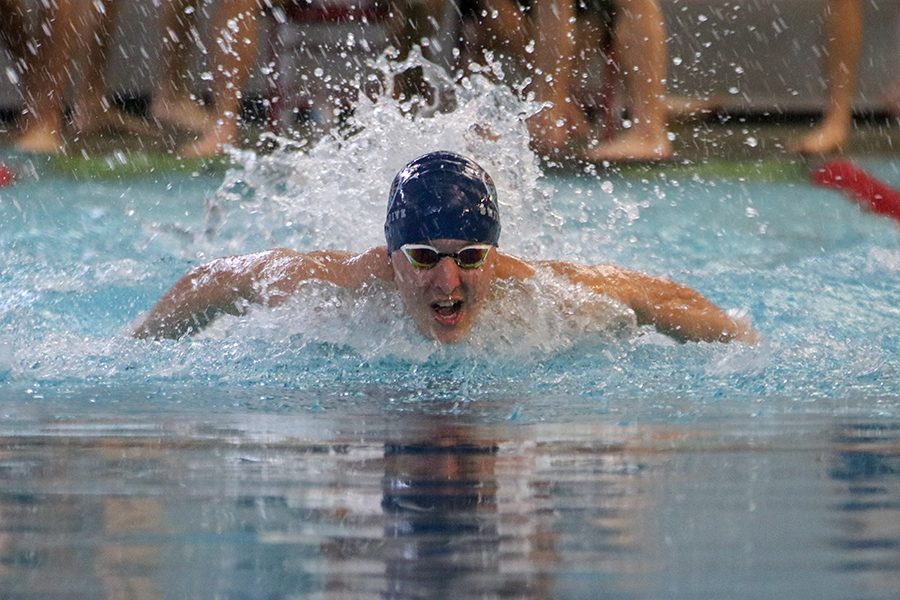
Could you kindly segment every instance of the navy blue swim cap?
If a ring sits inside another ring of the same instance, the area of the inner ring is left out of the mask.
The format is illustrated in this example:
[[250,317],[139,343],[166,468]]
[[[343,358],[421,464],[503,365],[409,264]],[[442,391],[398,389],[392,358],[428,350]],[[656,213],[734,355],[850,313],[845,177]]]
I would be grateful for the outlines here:
[[439,151],[426,154],[407,164],[395,177],[390,190],[385,227],[388,254],[408,243],[422,243],[439,239],[452,239],[497,245],[500,233],[499,211],[495,186],[487,172],[472,160],[451,152]]

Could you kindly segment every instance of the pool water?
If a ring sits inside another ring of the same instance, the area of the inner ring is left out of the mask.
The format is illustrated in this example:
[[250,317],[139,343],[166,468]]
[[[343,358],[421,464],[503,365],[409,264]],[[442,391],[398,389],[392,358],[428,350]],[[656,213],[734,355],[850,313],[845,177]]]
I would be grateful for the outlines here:
[[[659,168],[640,173],[543,171],[528,148],[518,101],[477,80],[452,113],[411,120],[376,105],[361,107],[353,135],[325,139],[305,152],[239,153],[228,173],[168,173],[76,180],[20,155],[3,158],[23,175],[0,193],[0,587],[3,598],[371,598],[895,598],[900,583],[900,228],[833,193],[790,178],[696,176]],[[131,339],[130,326],[180,275],[206,259],[278,246],[361,250],[380,241],[386,188],[396,168],[435,146],[472,154],[496,176],[504,225],[501,247],[526,257],[614,263],[683,281],[728,310],[751,319],[763,337],[760,345],[676,343],[651,331],[628,327],[620,309],[610,304],[601,320],[579,317],[584,295],[558,281],[540,280],[566,296],[562,305],[526,291],[489,311],[466,343],[447,348],[420,338],[389,288],[364,299],[314,284],[285,306],[220,320],[196,338],[156,342]],[[900,160],[864,158],[864,167],[900,187]],[[473,135],[472,123],[489,124],[494,136]]]

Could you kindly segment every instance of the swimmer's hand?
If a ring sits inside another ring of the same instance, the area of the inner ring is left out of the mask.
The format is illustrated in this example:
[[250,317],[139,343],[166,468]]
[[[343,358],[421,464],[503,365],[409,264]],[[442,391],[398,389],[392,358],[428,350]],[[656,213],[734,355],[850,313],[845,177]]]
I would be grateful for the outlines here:
[[749,317],[743,316],[745,317],[734,317],[733,320],[736,326],[736,331],[735,336],[731,339],[751,345],[757,345],[760,341],[760,336],[757,331],[753,328]]

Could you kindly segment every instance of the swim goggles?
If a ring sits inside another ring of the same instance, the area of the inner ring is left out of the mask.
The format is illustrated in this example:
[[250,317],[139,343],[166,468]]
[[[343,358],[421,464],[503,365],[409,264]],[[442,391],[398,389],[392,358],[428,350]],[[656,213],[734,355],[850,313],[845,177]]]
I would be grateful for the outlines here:
[[466,246],[453,253],[442,253],[432,246],[420,244],[404,244],[400,248],[412,266],[418,269],[432,269],[445,257],[451,258],[462,269],[476,269],[482,266],[486,260],[492,246],[488,244],[479,244]]

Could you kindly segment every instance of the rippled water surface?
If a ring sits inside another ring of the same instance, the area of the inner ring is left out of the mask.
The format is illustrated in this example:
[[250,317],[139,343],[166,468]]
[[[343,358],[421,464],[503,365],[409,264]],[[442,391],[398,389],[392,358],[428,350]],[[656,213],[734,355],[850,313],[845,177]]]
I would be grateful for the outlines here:
[[[499,88],[475,81],[454,112],[414,121],[373,105],[360,107],[354,134],[325,140],[305,153],[241,154],[227,174],[190,173],[76,180],[14,156],[7,158],[23,175],[0,195],[0,587],[3,598],[371,598],[895,598],[900,570],[900,228],[800,179],[767,180],[749,166],[746,177],[701,177],[684,171],[541,173],[519,117],[527,108]],[[388,287],[365,299],[314,284],[285,306],[220,320],[196,338],[159,342],[132,340],[129,327],[186,269],[214,257],[280,246],[361,250],[380,241],[387,183],[404,162],[436,146],[472,154],[495,175],[501,198],[504,249],[528,257],[616,263],[689,283],[723,307],[752,320],[764,339],[759,345],[677,344],[651,331],[623,328],[616,306],[591,321],[578,316],[584,297],[554,280],[494,305],[465,344],[443,348],[419,337]],[[900,187],[897,161],[870,158],[865,166]],[[542,299],[541,286],[557,286],[566,302]]]
[[304,598],[308,597],[421,598],[476,597],[531,598],[894,598],[897,590],[900,510],[900,424],[897,420],[815,415],[687,420],[580,417],[577,422],[517,422],[508,415],[529,398],[471,400],[478,408],[437,402],[402,408],[384,399],[347,409],[309,410],[286,393],[272,409],[254,411],[255,395],[227,388],[204,390],[105,389],[68,395],[56,402],[4,400],[0,490],[2,586],[8,598]]

